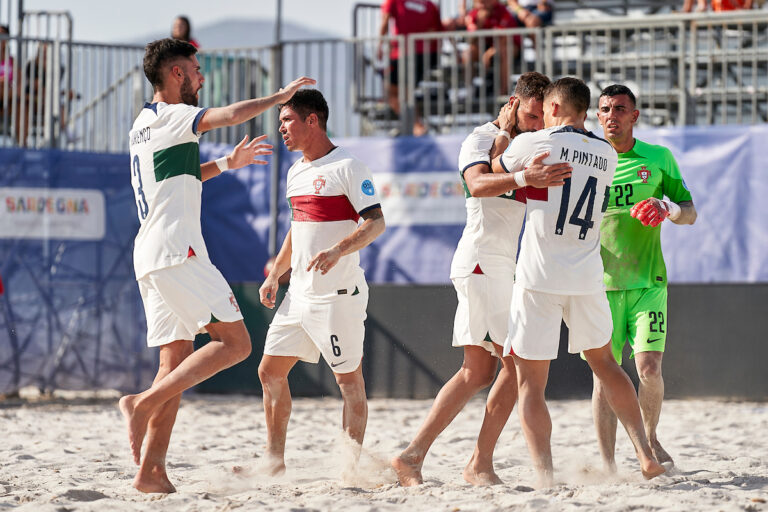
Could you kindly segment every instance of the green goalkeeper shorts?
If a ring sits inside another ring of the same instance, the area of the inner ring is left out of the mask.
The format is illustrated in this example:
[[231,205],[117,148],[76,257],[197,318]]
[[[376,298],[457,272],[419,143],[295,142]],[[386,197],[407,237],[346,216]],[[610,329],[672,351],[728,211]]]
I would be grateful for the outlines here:
[[622,363],[622,352],[627,339],[632,350],[630,357],[634,357],[634,353],[654,351],[664,352],[666,339],[667,325],[667,287],[662,287],[612,291],[606,292],[612,314],[613,324],[613,332],[611,338],[612,351],[618,363]]

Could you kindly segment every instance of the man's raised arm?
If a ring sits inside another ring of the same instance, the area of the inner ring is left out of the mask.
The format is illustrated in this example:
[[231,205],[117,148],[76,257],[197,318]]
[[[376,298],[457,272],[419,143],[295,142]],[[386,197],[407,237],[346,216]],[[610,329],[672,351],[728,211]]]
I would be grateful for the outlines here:
[[288,101],[299,88],[306,85],[314,85],[316,80],[306,77],[302,77],[293,81],[276,93],[269,96],[237,102],[224,107],[209,108],[203,115],[198,125],[198,131],[205,132],[217,128],[237,125],[249,120],[277,105]]

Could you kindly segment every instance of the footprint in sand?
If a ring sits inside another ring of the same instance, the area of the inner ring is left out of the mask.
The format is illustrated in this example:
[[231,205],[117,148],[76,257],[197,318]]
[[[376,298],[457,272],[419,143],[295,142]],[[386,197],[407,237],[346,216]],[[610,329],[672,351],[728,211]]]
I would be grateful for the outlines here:
[[108,496],[100,492],[91,490],[81,489],[71,489],[60,496],[74,501],[85,502],[89,502],[96,501],[100,499],[108,498]]

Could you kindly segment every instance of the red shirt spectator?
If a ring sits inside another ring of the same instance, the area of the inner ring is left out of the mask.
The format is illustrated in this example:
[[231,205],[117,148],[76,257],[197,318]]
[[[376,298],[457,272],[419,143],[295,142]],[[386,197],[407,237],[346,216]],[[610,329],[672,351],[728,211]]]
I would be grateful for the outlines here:
[[752,0],[712,0],[712,7],[713,11],[725,11],[747,9],[752,9]]
[[[467,15],[467,30],[470,31],[492,29],[501,29],[516,28],[518,24],[514,17],[505,6],[495,0],[494,6],[488,7],[473,8]],[[521,44],[521,40],[519,36],[515,36],[513,39],[514,44],[519,48]],[[484,44],[486,48],[493,46],[493,39],[489,37]]]
[[[394,21],[394,35],[403,35],[439,31],[443,30],[439,11],[434,3],[430,0],[384,0],[381,8],[383,21],[382,26],[382,35],[386,35],[386,22],[391,17]],[[391,45],[390,59],[396,59],[400,56],[397,43],[393,41]],[[424,41],[416,41],[415,50],[417,54],[425,53]],[[428,52],[433,53],[438,51],[438,40],[430,42]]]

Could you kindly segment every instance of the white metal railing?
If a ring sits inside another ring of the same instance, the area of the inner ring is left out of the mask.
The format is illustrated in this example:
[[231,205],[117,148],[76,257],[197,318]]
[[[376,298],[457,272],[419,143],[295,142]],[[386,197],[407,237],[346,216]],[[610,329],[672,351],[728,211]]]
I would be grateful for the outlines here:
[[[761,123],[768,119],[768,11],[759,10],[723,14],[653,16],[640,19],[612,18],[534,29],[512,29],[500,31],[448,32],[404,36],[289,41],[277,46],[203,51],[198,55],[206,81],[200,93],[200,105],[221,106],[238,100],[267,95],[297,75],[314,76],[330,104],[329,130],[334,137],[410,132],[416,116],[422,117],[433,133],[459,132],[494,117],[512,89],[517,76],[532,69],[556,78],[566,75],[581,76],[591,87],[595,102],[600,89],[612,82],[626,83],[637,93],[643,126],[695,124]],[[145,101],[151,101],[152,93],[141,68],[144,47],[83,43],[44,39],[0,38],[0,69],[5,70],[0,88],[0,147],[16,146],[106,152],[125,152],[128,129]],[[233,143],[245,133],[275,135],[276,111],[257,118],[244,127],[222,129],[207,135],[205,140]],[[431,66],[427,59],[417,60],[414,50],[418,42],[438,44],[438,61]],[[398,70],[396,101],[391,106],[387,94],[391,73]],[[498,51],[493,59],[469,58],[472,50],[481,55],[492,46]],[[388,54],[394,44],[404,51],[391,67]]]

